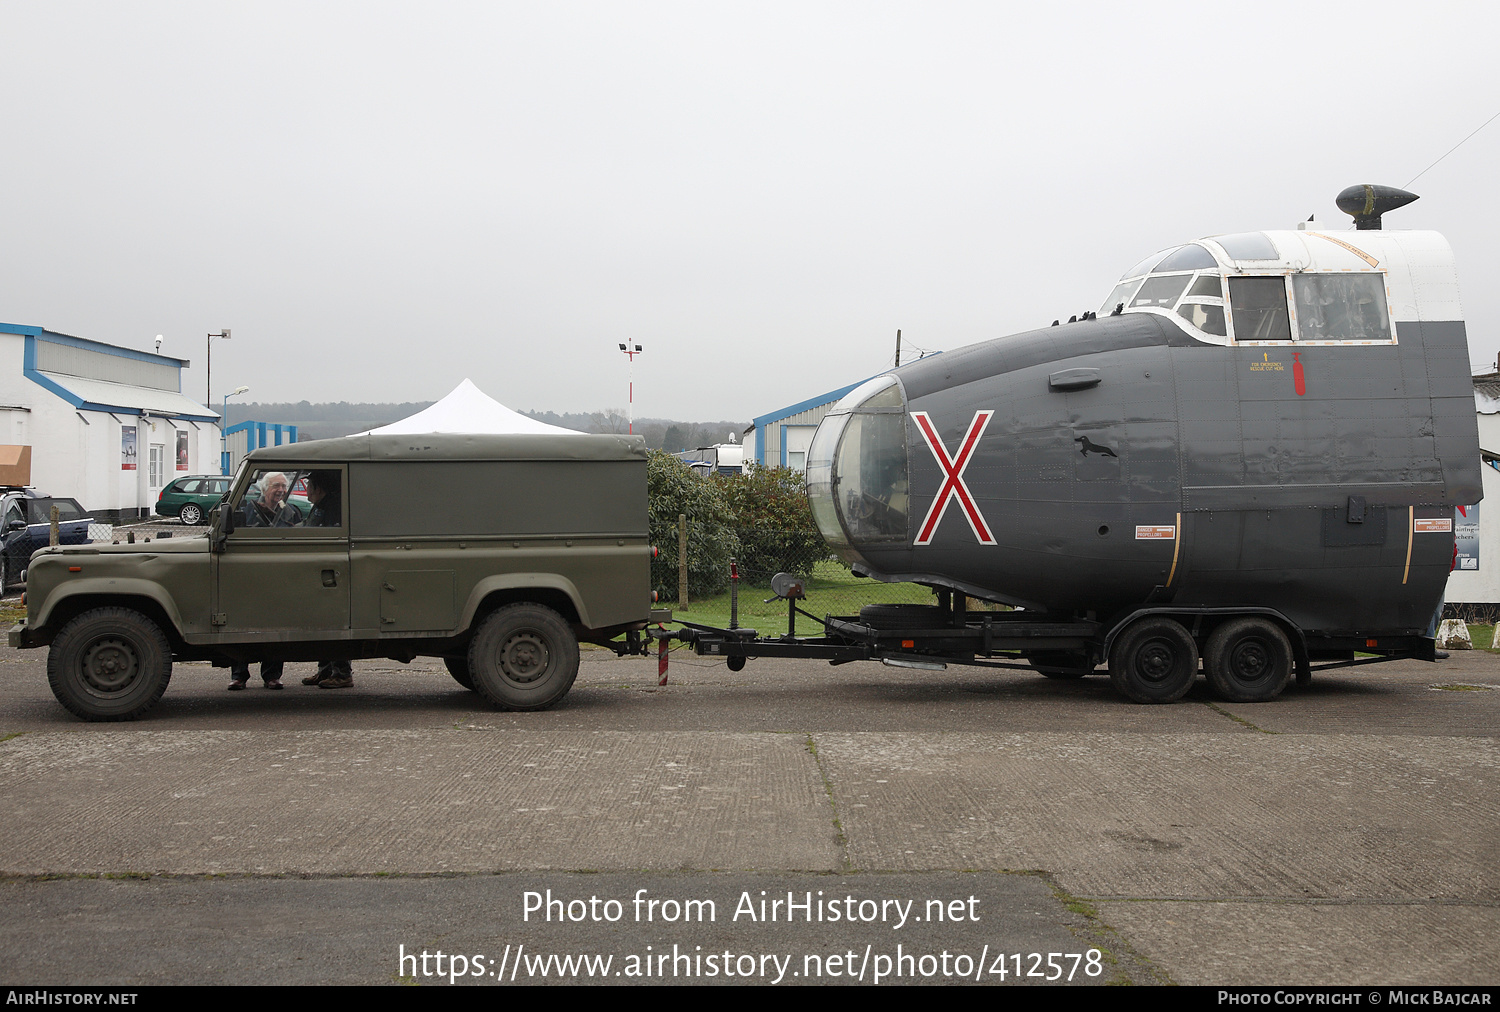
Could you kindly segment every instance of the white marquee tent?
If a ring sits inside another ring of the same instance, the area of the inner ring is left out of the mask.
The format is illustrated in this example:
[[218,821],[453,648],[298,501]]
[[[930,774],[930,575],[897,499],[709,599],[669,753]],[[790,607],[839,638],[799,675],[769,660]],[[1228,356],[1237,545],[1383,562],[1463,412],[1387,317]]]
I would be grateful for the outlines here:
[[457,434],[557,434],[580,435],[577,431],[544,423],[519,413],[492,399],[467,378],[445,397],[410,417],[357,435],[448,433]]

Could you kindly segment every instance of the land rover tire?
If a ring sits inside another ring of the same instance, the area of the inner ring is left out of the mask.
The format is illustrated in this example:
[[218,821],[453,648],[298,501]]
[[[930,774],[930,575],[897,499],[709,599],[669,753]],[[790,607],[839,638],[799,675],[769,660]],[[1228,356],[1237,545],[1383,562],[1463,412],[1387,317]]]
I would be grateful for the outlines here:
[[471,691],[475,691],[475,687],[467,657],[461,658],[448,657],[444,659],[444,663],[449,673],[458,684]]
[[471,640],[467,664],[476,691],[495,707],[507,710],[539,710],[553,705],[565,696],[576,678],[579,665],[579,645],[566,621],[552,609],[532,603],[518,603],[499,608],[485,619]]
[[111,607],[86,611],[65,624],[53,641],[47,659],[48,680],[55,697],[68,710],[86,721],[115,721],[136,719],[150,709],[161,697],[171,677],[172,661],[170,644],[159,626],[144,614],[127,608]]
[[1078,679],[1092,673],[1093,669],[1087,654],[1081,652],[1061,651],[1042,651],[1025,655],[1027,662],[1039,673],[1048,678],[1061,679]]
[[1268,702],[1279,696],[1289,681],[1293,664],[1291,644],[1285,633],[1273,621],[1255,616],[1230,621],[1219,627],[1209,638],[1204,650],[1204,667],[1209,686],[1218,698],[1231,702]]
[[201,509],[196,503],[187,503],[182,506],[180,511],[179,518],[182,524],[186,526],[195,526],[201,523],[203,518],[203,514]]
[[1117,637],[1110,652],[1109,675],[1116,690],[1137,703],[1167,703],[1175,701],[1188,692],[1196,677],[1199,659],[1195,641],[1181,624],[1169,617],[1151,616],[1137,620]]

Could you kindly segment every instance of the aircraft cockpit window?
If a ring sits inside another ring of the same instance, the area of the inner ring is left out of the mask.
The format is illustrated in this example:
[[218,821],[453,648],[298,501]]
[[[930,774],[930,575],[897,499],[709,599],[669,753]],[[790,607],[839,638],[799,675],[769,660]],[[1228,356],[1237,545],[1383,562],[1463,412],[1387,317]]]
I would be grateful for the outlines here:
[[908,525],[908,454],[906,442],[906,407],[901,387],[894,376],[886,375],[867,382],[844,397],[822,424],[814,438],[807,461],[807,488],[816,523],[827,540],[842,545],[905,539]]
[[1280,255],[1268,237],[1263,232],[1250,232],[1213,237],[1213,241],[1217,242],[1232,259],[1239,260],[1278,260]]
[[1376,274],[1299,274],[1293,276],[1293,294],[1295,299],[1300,340],[1369,341],[1391,341],[1391,331],[1383,276]]
[[1121,276],[1122,281],[1139,277],[1149,272],[1153,266],[1162,260],[1168,254],[1175,252],[1176,248],[1158,251],[1135,265]]
[[1157,274],[1175,271],[1210,269],[1217,267],[1217,263],[1213,256],[1203,247],[1196,244],[1190,244],[1180,248],[1163,259],[1153,268],[1152,273]]
[[1288,341],[1292,340],[1284,277],[1237,277],[1228,279],[1236,341]]
[[1198,276],[1185,296],[1189,298],[1200,297],[1207,297],[1222,298],[1221,278],[1217,275],[1207,274]]
[[1133,279],[1120,284],[1112,291],[1098,311],[1100,315],[1108,315],[1113,313],[1116,307],[1122,305],[1127,306],[1131,305],[1131,296],[1141,283],[1140,279]]
[[1191,275],[1172,275],[1168,276],[1154,276],[1147,279],[1126,308],[1155,307],[1169,310],[1174,306],[1189,282]]
[[1226,336],[1226,322],[1222,305],[1185,303],[1177,309],[1178,314],[1190,324],[1204,333],[1217,336]]

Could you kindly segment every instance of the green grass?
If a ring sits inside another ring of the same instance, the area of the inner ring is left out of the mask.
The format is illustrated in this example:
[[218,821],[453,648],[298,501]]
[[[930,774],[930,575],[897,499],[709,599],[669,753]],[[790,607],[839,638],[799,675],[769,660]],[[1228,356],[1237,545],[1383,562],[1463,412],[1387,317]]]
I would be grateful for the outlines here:
[[1491,649],[1495,647],[1494,639],[1496,626],[1491,625],[1474,624],[1470,623],[1467,627],[1473,647],[1477,649]]
[[[817,562],[805,586],[807,598],[798,604],[802,610],[814,615],[857,615],[861,605],[878,602],[932,604],[937,602],[932,590],[915,584],[887,584],[854,575],[835,561]],[[783,600],[764,601],[774,596],[768,586],[752,586],[742,579],[739,596],[739,626],[756,629],[761,635],[781,635],[787,632],[787,603]],[[672,608],[674,618],[727,629],[730,615],[730,592],[699,600],[690,598],[688,609],[667,601],[663,606]],[[799,635],[813,635],[821,632],[821,626],[799,615],[797,629]]]

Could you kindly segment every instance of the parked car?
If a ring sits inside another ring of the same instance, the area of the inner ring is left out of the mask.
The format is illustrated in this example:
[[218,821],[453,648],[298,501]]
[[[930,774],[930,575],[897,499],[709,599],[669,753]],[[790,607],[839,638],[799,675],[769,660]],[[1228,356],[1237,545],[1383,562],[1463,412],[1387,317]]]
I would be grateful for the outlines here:
[[159,516],[178,516],[184,525],[194,526],[204,523],[210,512],[230,489],[233,480],[232,476],[208,475],[195,475],[176,479],[161,489],[155,511]]
[[91,519],[74,499],[43,496],[34,489],[10,487],[0,497],[0,515],[3,519],[3,529],[0,533],[0,589],[19,582],[34,552],[50,543],[51,507],[55,504],[59,507],[60,545],[83,545],[89,542],[88,530]]
[[[233,476],[199,475],[176,479],[161,490],[155,512],[161,516],[178,516],[184,525],[193,526],[205,523],[213,507],[219,504],[232,485]],[[310,511],[311,505],[306,497],[305,480],[299,478],[287,498],[304,518]]]

